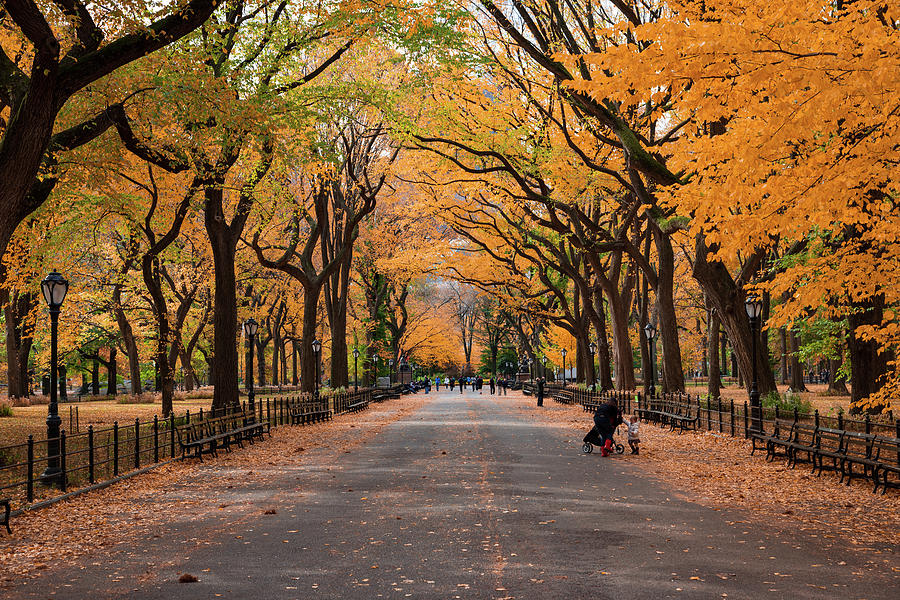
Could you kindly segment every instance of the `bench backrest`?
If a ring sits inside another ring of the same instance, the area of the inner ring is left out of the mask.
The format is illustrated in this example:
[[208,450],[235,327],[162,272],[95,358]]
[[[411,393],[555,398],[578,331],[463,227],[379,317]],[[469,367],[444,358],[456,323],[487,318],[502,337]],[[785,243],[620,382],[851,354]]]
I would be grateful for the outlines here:
[[803,444],[809,446],[814,446],[817,441],[817,428],[813,425],[797,422],[792,426],[793,437],[791,438],[794,442]]
[[820,427],[817,431],[817,442],[816,446],[821,449],[841,452],[844,450],[845,436],[846,431],[837,429],[825,428]]
[[884,436],[878,436],[873,442],[873,454],[883,463],[895,462],[900,466],[900,438]]
[[877,436],[875,434],[871,434],[852,432],[845,432],[845,443],[844,452],[849,455],[861,457],[872,457],[877,459],[877,455],[873,457],[873,444]]

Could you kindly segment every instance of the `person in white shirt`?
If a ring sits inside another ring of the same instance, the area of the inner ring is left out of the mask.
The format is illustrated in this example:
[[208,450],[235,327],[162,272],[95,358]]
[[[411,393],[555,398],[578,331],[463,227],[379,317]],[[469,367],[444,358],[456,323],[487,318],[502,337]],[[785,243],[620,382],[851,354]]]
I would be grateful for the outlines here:
[[640,441],[639,434],[639,422],[637,416],[632,416],[627,426],[627,440],[631,450],[631,454],[639,455],[639,445]]

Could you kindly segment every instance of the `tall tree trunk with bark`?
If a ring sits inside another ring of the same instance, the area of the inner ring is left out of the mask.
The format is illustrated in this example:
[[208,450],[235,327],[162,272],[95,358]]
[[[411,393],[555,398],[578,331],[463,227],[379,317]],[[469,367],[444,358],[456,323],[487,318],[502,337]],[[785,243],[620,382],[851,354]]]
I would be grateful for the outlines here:
[[708,389],[707,393],[710,398],[719,398],[721,394],[721,378],[719,360],[719,335],[720,323],[716,311],[710,308],[708,320],[707,350],[709,367],[708,378]]
[[[881,326],[884,318],[884,296],[878,296],[867,302],[851,303],[851,311],[848,317],[849,330],[848,347],[851,366],[851,400],[850,409],[852,413],[862,412],[863,400],[880,389],[883,384],[883,378],[887,372],[888,356],[880,352],[876,341],[861,339],[856,333],[857,328],[868,325]],[[872,412],[879,412],[881,407],[871,407]]]
[[142,388],[139,353],[132,327],[125,313],[122,303],[122,298],[123,284],[117,281],[113,289],[113,299],[112,297],[113,310],[122,340],[125,347],[128,360],[131,392],[132,394],[137,395],[142,394]]
[[109,360],[107,364],[108,376],[107,395],[113,396],[117,396],[117,349],[114,345],[110,347],[109,354]]
[[[741,377],[749,390],[753,362],[751,329],[745,308],[745,293],[721,262],[709,260],[709,251],[702,237],[698,236],[693,271],[694,277],[700,284],[718,315],[731,343]],[[768,354],[761,343],[757,343],[756,361],[758,389],[761,397],[777,390],[773,372],[768,360]],[[758,269],[759,257],[748,261],[746,270],[738,281],[742,282]]]
[[675,271],[674,252],[669,237],[654,222],[651,226],[658,257],[658,276],[655,290],[659,321],[659,336],[663,362],[663,387],[668,393],[685,392],[684,377],[679,339],[677,318],[674,302],[674,279]]
[[28,364],[36,324],[33,312],[38,308],[38,295],[34,293],[21,294],[17,292],[10,294],[5,288],[0,290],[0,301],[3,305],[6,331],[8,397],[12,398],[23,398],[28,396]]
[[828,363],[829,367],[828,388],[828,393],[835,395],[850,395],[843,377],[838,373],[842,365],[842,358],[838,357],[839,358],[829,359]]
[[800,339],[795,333],[789,330],[788,336],[790,347],[790,354],[789,359],[791,367],[791,375],[790,386],[794,392],[807,391],[804,380],[802,367],[799,359]]

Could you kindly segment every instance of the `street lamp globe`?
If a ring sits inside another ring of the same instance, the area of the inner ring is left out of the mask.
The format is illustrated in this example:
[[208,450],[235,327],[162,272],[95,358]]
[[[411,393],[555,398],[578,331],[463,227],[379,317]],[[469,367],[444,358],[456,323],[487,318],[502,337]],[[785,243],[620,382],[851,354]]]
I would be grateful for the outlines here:
[[657,329],[651,324],[653,323],[648,323],[644,329],[646,336],[648,340],[652,340],[656,337]]
[[756,319],[760,317],[762,312],[762,301],[760,297],[754,294],[752,294],[747,296],[745,303],[745,309],[749,318]]
[[59,273],[54,269],[41,283],[42,294],[48,306],[52,309],[58,309],[62,304],[67,293],[69,285],[67,280]]
[[596,353],[597,345],[593,342],[592,341],[589,345],[589,351],[592,356]]
[[318,354],[321,350],[322,346],[320,341],[318,339],[314,339],[311,345],[314,353]]
[[251,338],[257,334],[259,326],[257,322],[251,317],[245,321],[244,326],[244,330],[247,336],[251,337]]
[[358,358],[360,354],[360,353],[359,349],[354,348],[353,353],[354,358]]

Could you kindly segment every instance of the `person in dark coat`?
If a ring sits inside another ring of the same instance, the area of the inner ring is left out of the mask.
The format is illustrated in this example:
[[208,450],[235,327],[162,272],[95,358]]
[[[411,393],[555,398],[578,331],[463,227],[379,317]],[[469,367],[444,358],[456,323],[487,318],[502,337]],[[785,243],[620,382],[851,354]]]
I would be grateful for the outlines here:
[[496,390],[496,383],[494,378],[493,375],[489,380],[490,395],[494,395]]
[[537,389],[536,393],[537,397],[537,406],[543,406],[544,392],[544,383],[545,381],[543,377],[537,378]]
[[601,456],[608,456],[612,447],[613,439],[613,433],[615,429],[622,421],[622,417],[615,398],[610,398],[607,403],[601,405],[594,415],[594,425],[601,444]]

